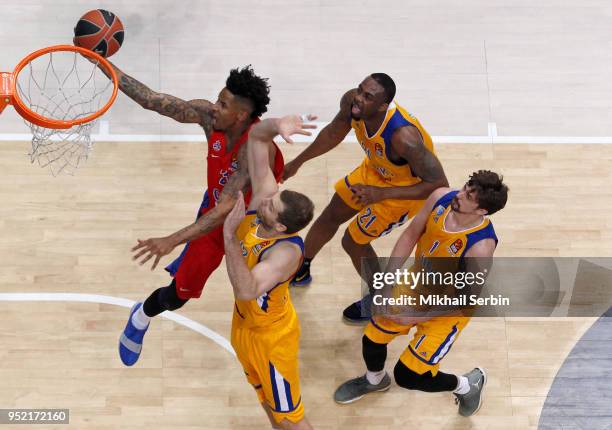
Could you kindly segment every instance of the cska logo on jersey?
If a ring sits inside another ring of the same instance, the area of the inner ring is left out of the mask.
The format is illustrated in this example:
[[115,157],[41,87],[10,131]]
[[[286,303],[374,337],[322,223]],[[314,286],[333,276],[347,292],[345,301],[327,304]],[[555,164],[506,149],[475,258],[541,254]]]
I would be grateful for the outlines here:
[[213,144],[212,146],[214,151],[218,151],[217,152],[221,150],[221,142],[218,138]]
[[225,186],[229,178],[230,172],[226,170],[222,169],[219,173],[219,185],[224,186]]
[[460,251],[463,246],[463,243],[461,239],[457,239],[454,243],[450,245],[448,249],[451,254],[455,255]]
[[375,146],[375,152],[378,157],[382,158],[383,156],[383,150],[382,146],[378,143],[376,143]]

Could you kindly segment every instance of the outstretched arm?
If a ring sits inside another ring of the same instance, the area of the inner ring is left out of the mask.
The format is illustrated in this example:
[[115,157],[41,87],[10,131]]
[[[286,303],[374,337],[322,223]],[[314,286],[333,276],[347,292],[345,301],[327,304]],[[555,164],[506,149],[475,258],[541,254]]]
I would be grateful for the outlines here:
[[230,176],[215,206],[197,219],[194,223],[187,226],[166,237],[154,238],[139,240],[136,246],[132,248],[135,253],[132,259],[136,260],[142,257],[141,265],[155,257],[151,270],[155,269],[161,258],[171,252],[177,246],[207,234],[220,225],[233,207],[240,191],[247,193],[250,186],[247,159],[247,145],[241,145],[238,154],[238,163],[239,169]]
[[288,179],[296,174],[300,167],[309,160],[317,157],[326,153],[341,143],[351,129],[351,114],[350,112],[354,94],[356,90],[352,89],[345,93],[342,98],[340,104],[340,109],[332,121],[324,128],[321,131],[313,142],[301,153],[293,160],[285,165],[283,176],[283,181]]
[[[252,190],[252,196],[249,208],[257,208],[262,199],[272,196],[277,192],[278,186],[269,163],[270,155],[270,150],[274,147],[273,140],[276,135],[280,135],[287,143],[293,143],[291,135],[295,134],[310,135],[307,129],[313,129],[317,126],[310,124],[305,124],[300,116],[294,115],[290,115],[280,118],[273,118],[264,120],[253,126],[249,134],[248,147],[248,160],[249,172]],[[308,116],[305,120],[311,121],[317,118],[314,116]]]
[[[145,85],[123,72],[113,64],[110,63],[117,75],[119,87],[122,92],[144,108],[153,111],[182,123],[196,123],[201,125],[207,134],[210,132],[212,123],[211,112],[213,104],[209,101],[202,99],[197,99],[186,101],[171,95],[155,92]],[[106,74],[104,68],[100,69]]]

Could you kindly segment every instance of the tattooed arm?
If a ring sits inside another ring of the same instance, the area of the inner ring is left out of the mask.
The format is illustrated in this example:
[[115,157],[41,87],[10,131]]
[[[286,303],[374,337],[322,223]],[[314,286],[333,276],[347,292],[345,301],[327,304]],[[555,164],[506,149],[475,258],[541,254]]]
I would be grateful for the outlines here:
[[406,168],[411,170],[412,174],[420,178],[422,182],[409,186],[380,187],[355,183],[351,188],[353,192],[352,198],[357,202],[363,205],[368,205],[382,200],[391,199],[424,200],[436,189],[442,187],[448,187],[448,182],[440,162],[436,156],[424,146],[419,130],[414,127],[406,126],[397,130],[393,135],[391,145],[395,152],[408,162]]
[[[213,104],[209,101],[202,99],[197,99],[186,101],[171,95],[155,92],[145,85],[123,72],[113,64],[111,64],[117,76],[120,90],[126,95],[146,109],[154,111],[182,123],[196,123],[201,125],[207,134],[211,131],[211,111]],[[107,72],[102,68],[100,69],[108,76]]]
[[443,167],[438,159],[424,144],[420,133],[416,127],[409,126],[401,128],[395,132],[392,138],[392,147],[407,163],[413,175],[420,178],[421,182],[411,186],[399,187],[390,187],[385,196],[386,199],[415,199],[424,200],[437,188],[449,186]]
[[[239,169],[230,176],[215,206],[197,219],[194,223],[187,226],[166,237],[158,238],[151,238],[144,240],[138,240],[138,244],[131,250],[137,253],[133,257],[134,261],[145,255],[140,262],[141,266],[153,257],[155,257],[151,270],[155,269],[162,256],[169,254],[177,246],[207,234],[222,224],[227,215],[233,208],[240,191],[246,193],[250,188],[250,183],[247,159],[247,145],[243,144],[240,148],[238,154],[238,161]],[[272,157],[270,163],[274,162]]]

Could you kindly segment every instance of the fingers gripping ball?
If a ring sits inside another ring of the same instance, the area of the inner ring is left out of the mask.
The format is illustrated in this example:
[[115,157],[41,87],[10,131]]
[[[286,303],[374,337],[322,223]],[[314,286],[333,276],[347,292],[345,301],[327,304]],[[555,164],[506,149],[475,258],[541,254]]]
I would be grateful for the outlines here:
[[74,44],[81,47],[92,50],[104,57],[109,57],[118,51],[123,42],[124,36],[124,30],[123,25],[118,17],[111,12],[101,9],[96,9],[88,12],[81,17],[74,29]]

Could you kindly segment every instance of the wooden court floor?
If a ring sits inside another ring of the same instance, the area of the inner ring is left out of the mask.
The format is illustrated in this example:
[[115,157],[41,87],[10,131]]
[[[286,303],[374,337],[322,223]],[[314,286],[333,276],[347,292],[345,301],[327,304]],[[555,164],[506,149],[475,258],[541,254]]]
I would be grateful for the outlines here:
[[[127,308],[106,304],[62,302],[0,302],[0,405],[4,408],[70,408],[70,426],[39,426],[35,428],[192,430],[270,428],[234,356],[204,336],[174,322],[157,318],[146,336],[142,358],[134,368],[124,368],[117,355],[117,340],[128,314]],[[132,143],[97,143],[90,161],[73,177],[53,177],[27,160],[27,143],[3,144],[0,220],[0,262],[0,293],[85,293],[139,300],[169,281],[163,270],[151,271],[132,262],[130,249],[137,239],[168,234],[192,221],[201,198],[204,178],[204,144]],[[359,280],[341,247],[339,234],[313,261],[314,282],[310,287],[291,291],[302,323],[301,366],[303,397],[307,415],[317,429],[384,429],[395,428],[440,429],[534,429],[553,378],[570,349],[592,323],[593,318],[537,319],[476,319],[468,326],[442,364],[447,371],[464,372],[477,365],[487,368],[489,379],[484,404],[479,414],[469,419],[459,417],[451,395],[408,392],[394,385],[388,393],[369,396],[347,407],[334,404],[332,394],[338,384],[365,371],[360,352],[362,328],[344,325],[340,320],[341,310],[359,295]],[[501,241],[497,256],[612,256],[612,235],[610,231],[612,147],[604,145],[510,145],[454,144],[436,146],[452,185],[461,186],[470,172],[486,167],[503,173],[511,190],[508,207],[492,218]],[[363,154],[356,145],[344,144],[329,154],[308,164],[286,186],[309,194],[320,212],[332,195],[334,182],[358,164]],[[210,280],[201,299],[187,304],[179,313],[228,338],[230,330],[232,295],[223,264]],[[398,339],[390,348],[387,366],[390,370],[409,339]],[[397,237],[397,231],[375,243],[379,255],[388,255]],[[302,147],[284,146],[283,151],[290,161]]]

